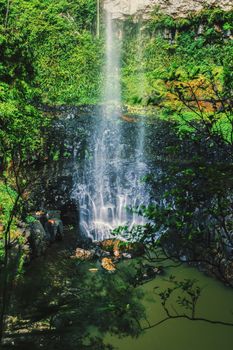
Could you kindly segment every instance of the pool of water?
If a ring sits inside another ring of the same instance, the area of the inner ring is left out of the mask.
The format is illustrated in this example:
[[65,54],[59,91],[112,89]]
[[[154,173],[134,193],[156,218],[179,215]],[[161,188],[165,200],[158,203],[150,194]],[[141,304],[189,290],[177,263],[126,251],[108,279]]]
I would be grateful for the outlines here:
[[[137,338],[132,338],[128,337],[119,339],[115,336],[108,335],[105,340],[120,350],[167,350],[171,349],[176,350],[223,350],[231,348],[233,341],[233,327],[209,324],[205,322],[192,321],[181,319],[170,320],[154,328],[147,330]],[[213,320],[220,320],[229,322],[233,322],[233,293],[232,289],[225,287],[219,282],[202,274],[193,268],[187,267],[180,267],[169,271],[171,274],[175,274],[178,279],[182,280],[185,278],[198,280],[198,285],[203,288],[197,308],[197,317],[204,317]],[[166,287],[167,283],[164,277],[160,277],[141,287],[145,293],[144,304],[146,308],[148,320],[152,324],[163,319],[165,315],[158,298],[154,292],[154,286]],[[145,322],[142,326],[148,326]]]
[[[14,306],[25,318],[31,315],[33,321],[36,315],[40,315],[42,307],[41,325],[47,329],[47,318],[43,316],[43,310],[49,307],[52,303],[56,304],[59,293],[63,293],[65,285],[82,290],[87,290],[87,296],[81,295],[82,300],[86,304],[82,307],[79,303],[79,298],[69,305],[69,299],[67,299],[68,315],[77,314],[77,322],[63,334],[64,345],[72,337],[83,333],[82,329],[86,330],[91,336],[99,336],[103,339],[105,344],[111,344],[115,349],[124,350],[228,350],[233,342],[233,327],[209,324],[210,323],[182,319],[170,320],[160,325],[145,331],[135,338],[129,336],[119,337],[108,333],[110,324],[121,326],[125,322],[113,312],[107,311],[110,303],[117,312],[122,305],[124,311],[127,303],[138,307],[143,303],[148,321],[153,324],[162,320],[166,316],[162,307],[160,298],[155,292],[155,287],[159,287],[158,291],[166,289],[171,284],[167,281],[170,275],[174,275],[176,280],[195,279],[202,290],[196,310],[196,316],[216,320],[233,323],[233,289],[227,287],[213,278],[208,277],[194,268],[184,266],[165,269],[164,276],[159,276],[153,280],[138,287],[142,292],[139,299],[135,298],[135,291],[125,289],[129,285],[126,281],[126,275],[135,268],[133,264],[137,265],[140,259],[130,260],[125,260],[117,264],[117,270],[115,274],[109,274],[102,269],[99,262],[85,262],[76,264],[72,259],[67,259],[67,250],[72,242],[71,237],[62,243],[54,244],[46,256],[33,261],[26,273],[23,284],[19,289]],[[176,301],[177,295],[169,303],[169,308],[182,312]],[[142,328],[149,326],[145,319],[140,321]],[[123,333],[121,328],[121,332],[116,331],[116,334],[130,334],[127,329]],[[51,342],[53,350],[57,348],[53,338]],[[76,349],[76,342],[68,349]],[[96,272],[89,272],[94,268]],[[62,312],[60,308],[58,314]],[[48,349],[45,344],[44,349]]]

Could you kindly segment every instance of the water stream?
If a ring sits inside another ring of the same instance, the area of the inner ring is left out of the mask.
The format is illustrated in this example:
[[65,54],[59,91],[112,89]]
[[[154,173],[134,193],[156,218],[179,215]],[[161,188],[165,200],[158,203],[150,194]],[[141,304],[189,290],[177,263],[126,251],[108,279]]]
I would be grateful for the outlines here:
[[121,100],[120,71],[121,32],[120,29],[112,18],[111,13],[106,13],[106,55],[105,76],[105,82],[103,90],[103,105],[98,114],[94,118],[87,142],[88,147],[82,168],[77,166],[74,176],[73,198],[78,202],[80,210],[80,230],[83,235],[94,240],[102,240],[110,236],[113,229],[119,226],[128,225],[139,224],[143,223],[143,219],[136,214],[129,211],[127,208],[137,207],[147,200],[147,194],[145,188],[141,181],[142,176],[146,174],[147,168],[144,151],[144,122],[139,118],[126,121],[122,113]]

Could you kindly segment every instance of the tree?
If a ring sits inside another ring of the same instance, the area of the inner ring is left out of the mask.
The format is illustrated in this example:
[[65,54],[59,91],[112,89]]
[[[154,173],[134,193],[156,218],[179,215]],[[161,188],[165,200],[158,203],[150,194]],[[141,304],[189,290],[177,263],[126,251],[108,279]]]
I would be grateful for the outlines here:
[[225,143],[232,147],[233,143],[233,97],[232,93],[233,89],[231,77],[231,67],[229,67],[222,69],[211,70],[206,68],[204,72],[200,72],[199,70],[183,75],[178,71],[171,75],[171,79],[167,83],[169,93],[174,102],[174,112],[184,129],[185,125],[189,131],[196,131],[211,138],[213,142],[220,146]]
[[[180,131],[180,123],[163,122],[160,135],[156,135],[155,139],[163,139],[163,145],[155,144],[157,158],[154,161],[154,166],[157,171],[148,175],[143,179],[151,185],[151,202],[148,206],[132,209],[146,218],[147,224],[135,227],[131,230],[126,226],[116,231],[133,240],[138,240],[145,245],[147,253],[146,257],[149,261],[160,264],[171,259],[177,265],[186,263],[201,267],[227,284],[233,284],[232,268],[233,235],[232,224],[232,192],[233,188],[231,146],[227,143],[222,142],[215,143],[215,135],[208,136],[198,125],[196,129]],[[164,138],[164,130],[166,130],[166,138]]]
[[[21,260],[20,243],[22,237],[12,239],[12,225],[15,221],[15,217],[20,217],[23,203],[26,198],[26,191],[33,182],[33,178],[28,176],[27,170],[38,159],[43,151],[43,130],[48,124],[48,119],[43,116],[34,105],[35,103],[35,94],[30,83],[33,73],[32,67],[29,54],[24,50],[24,46],[17,37],[13,36],[9,28],[5,27],[0,27],[1,70],[0,75],[0,148],[1,172],[0,176],[1,190],[8,193],[12,202],[4,219],[3,231],[0,236],[3,260],[1,267],[1,294],[0,339],[2,339],[4,328],[5,317],[9,303],[12,284],[17,274],[17,267]],[[8,1],[6,11],[9,12],[9,3]],[[11,253],[13,247],[19,247]],[[3,206],[3,217],[6,211]]]

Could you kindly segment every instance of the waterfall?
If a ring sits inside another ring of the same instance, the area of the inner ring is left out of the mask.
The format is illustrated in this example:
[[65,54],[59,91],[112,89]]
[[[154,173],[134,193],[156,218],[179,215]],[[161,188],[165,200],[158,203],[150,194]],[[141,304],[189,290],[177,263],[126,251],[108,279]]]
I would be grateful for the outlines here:
[[105,81],[103,101],[109,106],[114,106],[120,109],[121,103],[121,98],[120,77],[120,60],[121,42],[121,38],[120,29],[118,29],[117,24],[113,21],[111,12],[106,12],[106,54],[105,77]]
[[73,197],[79,205],[80,217],[80,230],[81,234],[94,240],[99,241],[111,237],[111,231],[119,226],[141,224],[145,221],[135,213],[126,208],[138,207],[144,202],[147,195],[145,187],[141,182],[141,177],[147,173],[144,151],[144,133],[143,121],[137,118],[125,118],[121,110],[120,65],[121,35],[118,26],[112,18],[111,13],[106,13],[106,48],[105,81],[103,92],[103,105],[96,115],[91,116],[86,122],[87,136],[87,147],[85,157],[82,166],[76,165],[74,175]]

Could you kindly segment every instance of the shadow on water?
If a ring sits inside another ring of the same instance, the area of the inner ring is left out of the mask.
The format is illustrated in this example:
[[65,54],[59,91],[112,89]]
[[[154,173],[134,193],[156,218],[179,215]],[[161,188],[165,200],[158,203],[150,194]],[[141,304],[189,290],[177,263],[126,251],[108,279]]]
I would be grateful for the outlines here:
[[[232,290],[225,287],[217,281],[207,277],[193,268],[183,266],[175,269],[169,269],[164,276],[160,276],[145,284],[136,286],[135,281],[138,274],[138,269],[141,264],[139,259],[123,262],[117,265],[117,270],[116,274],[110,274],[102,270],[98,261],[88,262],[81,262],[70,258],[70,233],[66,232],[69,243],[52,247],[46,257],[35,260],[28,270],[23,280],[19,282],[13,293],[7,338],[8,344],[5,349],[52,349],[85,349],[98,350],[102,349],[139,350],[146,349],[150,350],[181,349],[219,349],[220,345],[225,349],[233,340],[232,328],[184,320],[170,320],[164,324],[143,332],[143,328],[164,318],[164,311],[154,288],[158,286],[161,290],[168,287],[167,277],[171,274],[176,274],[178,279],[195,278],[203,289],[197,310],[199,316],[232,321]],[[177,308],[176,300],[172,300],[173,307]],[[92,272],[94,268],[99,270]]]
[[[112,346],[104,344],[103,340],[106,333],[110,333],[122,337],[128,335],[135,337],[140,333],[138,321],[144,314],[144,308],[141,303],[143,293],[133,287],[132,282],[135,278],[136,271],[135,267],[136,261],[120,266],[117,274],[110,274],[102,270],[98,262],[81,262],[71,258],[70,241],[68,245],[63,242],[63,247],[56,245],[50,249],[46,256],[35,260],[28,269],[23,279],[19,281],[13,292],[11,310],[9,310],[8,329],[6,336],[4,349],[32,349],[60,349],[111,349]],[[98,268],[97,272],[91,272],[90,268]],[[67,233],[68,238],[70,233]]]

